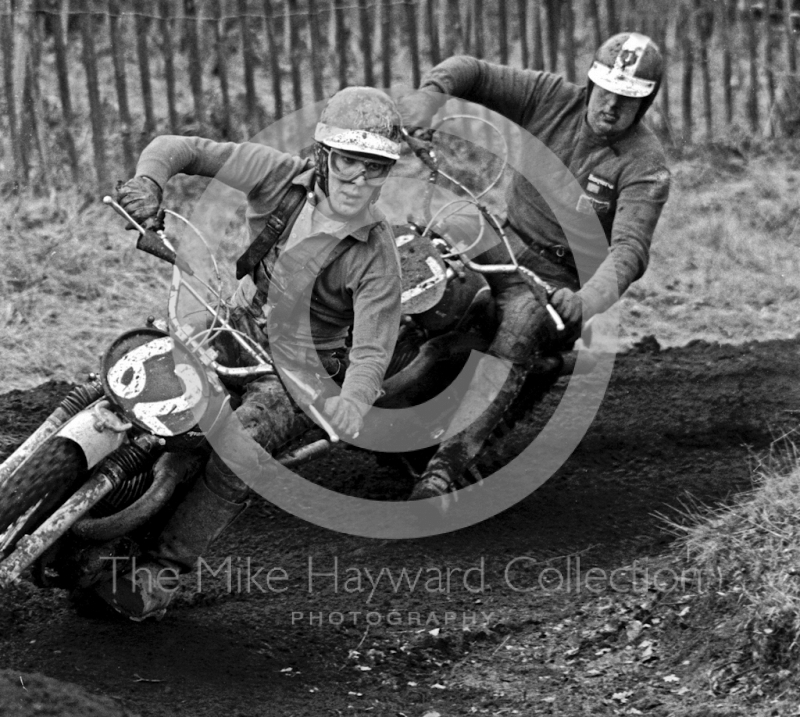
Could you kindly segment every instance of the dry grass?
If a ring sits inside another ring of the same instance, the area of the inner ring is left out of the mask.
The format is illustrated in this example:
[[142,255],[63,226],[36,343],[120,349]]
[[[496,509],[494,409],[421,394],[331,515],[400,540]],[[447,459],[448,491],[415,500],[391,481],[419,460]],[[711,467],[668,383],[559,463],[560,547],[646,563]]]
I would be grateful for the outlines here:
[[[739,495],[732,505],[707,512],[693,510],[688,513],[689,522],[683,525],[671,524],[679,536],[676,546],[691,569],[699,571],[710,589],[704,596],[715,624],[714,630],[732,641],[730,647],[747,660],[759,665],[791,665],[800,657],[800,492],[800,455],[795,445],[784,438],[774,446],[770,459],[757,467],[755,488],[748,493]],[[723,604],[725,609],[713,606]]]
[[622,341],[653,333],[662,345],[681,345],[692,337],[729,343],[795,336],[800,330],[797,319],[800,314],[800,213],[796,200],[800,171],[786,160],[765,156],[746,161],[735,156],[708,156],[679,162],[673,168],[673,190],[653,242],[650,266],[644,277],[621,300]]

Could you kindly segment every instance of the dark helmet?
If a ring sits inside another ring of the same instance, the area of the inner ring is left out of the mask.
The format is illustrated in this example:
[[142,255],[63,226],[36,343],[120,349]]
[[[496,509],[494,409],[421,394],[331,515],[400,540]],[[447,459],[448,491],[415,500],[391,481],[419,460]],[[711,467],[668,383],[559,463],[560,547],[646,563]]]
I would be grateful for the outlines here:
[[661,83],[663,72],[663,58],[657,45],[648,36],[638,33],[621,33],[611,37],[599,47],[595,54],[594,61],[588,72],[589,93],[595,84],[609,91],[623,96],[643,99],[642,104],[636,116],[636,122],[643,116],[655,98]]
[[336,149],[395,160],[400,157],[402,121],[395,102],[386,94],[378,89],[367,87],[349,87],[341,90],[331,97],[321,115],[315,129],[317,177],[321,187],[327,194],[327,153],[325,148]]

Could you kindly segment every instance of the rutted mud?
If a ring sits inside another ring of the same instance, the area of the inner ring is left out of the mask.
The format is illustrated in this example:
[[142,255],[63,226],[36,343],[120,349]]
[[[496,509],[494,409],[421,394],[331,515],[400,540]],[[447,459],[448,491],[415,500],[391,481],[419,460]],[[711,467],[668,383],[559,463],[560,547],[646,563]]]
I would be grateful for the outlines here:
[[[582,569],[613,568],[659,552],[671,538],[654,513],[672,515],[690,498],[713,505],[750,486],[752,462],[779,436],[796,428],[800,414],[800,339],[731,346],[699,343],[660,352],[652,340],[618,359],[606,398],[589,432],[568,462],[536,493],[499,516],[457,533],[424,540],[398,542],[369,540],[326,532],[258,501],[215,547],[207,563],[217,569],[231,556],[230,583],[224,570],[216,576],[190,577],[164,622],[140,625],[79,617],[70,610],[64,593],[39,591],[24,583],[0,598],[0,666],[15,675],[37,672],[113,698],[115,705],[145,715],[220,715],[424,714],[429,709],[448,714],[493,713],[506,704],[496,685],[477,685],[463,678],[475,660],[490,664],[504,634],[532,632],[558,621],[566,603],[584,598],[537,580],[543,566],[560,567],[566,556],[580,556]],[[366,453],[339,451],[308,470],[308,477],[374,497],[401,496],[409,485]],[[67,384],[48,384],[33,391],[0,395],[0,457],[23,439],[68,389]],[[528,445],[537,425],[535,419],[519,427],[485,459],[487,466]],[[530,704],[540,704],[547,684],[547,654],[531,664]],[[13,678],[0,688],[0,714],[15,704]],[[540,413],[546,416],[558,400],[559,389],[548,397]],[[41,688],[43,705],[57,691]],[[404,570],[415,582],[395,582]],[[382,574],[375,587],[367,577]]]

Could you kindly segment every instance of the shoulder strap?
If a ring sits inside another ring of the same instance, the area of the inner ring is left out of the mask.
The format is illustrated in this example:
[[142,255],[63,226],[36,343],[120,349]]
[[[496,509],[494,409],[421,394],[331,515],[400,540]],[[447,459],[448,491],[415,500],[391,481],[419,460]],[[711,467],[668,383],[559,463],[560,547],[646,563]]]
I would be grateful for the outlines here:
[[236,278],[240,279],[251,273],[277,242],[293,217],[299,209],[306,195],[307,189],[301,185],[291,185],[267,220],[266,224],[262,230],[236,262]]

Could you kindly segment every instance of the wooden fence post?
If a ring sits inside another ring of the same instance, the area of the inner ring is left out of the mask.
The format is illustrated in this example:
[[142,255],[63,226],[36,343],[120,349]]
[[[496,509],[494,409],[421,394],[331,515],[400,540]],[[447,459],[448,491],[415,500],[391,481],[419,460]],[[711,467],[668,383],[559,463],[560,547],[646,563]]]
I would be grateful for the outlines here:
[[531,13],[532,47],[532,69],[537,70],[544,70],[544,55],[543,26],[541,16],[542,9],[541,4],[541,0],[531,0]]
[[389,88],[392,80],[391,61],[393,51],[392,12],[392,0],[380,0],[380,43],[382,59],[381,63],[382,67],[382,84],[384,88]]
[[797,73],[797,55],[791,14],[790,11],[791,7],[785,7],[783,14],[785,39],[786,45],[786,63],[789,74],[793,75]]
[[222,104],[221,130],[223,139],[233,139],[233,135],[231,122],[232,116],[229,85],[227,56],[226,49],[226,37],[224,29],[224,21],[221,15],[222,6],[217,3],[211,3],[213,21],[217,66],[217,74],[219,80]]
[[113,64],[115,86],[117,97],[124,170],[127,176],[132,177],[135,171],[135,158],[132,137],[132,121],[128,101],[125,65],[125,52],[124,43],[119,28],[120,16],[119,0],[109,0],[109,30]]
[[773,136],[773,113],[775,108],[776,92],[775,73],[773,53],[773,44],[774,34],[772,31],[772,19],[775,9],[775,4],[774,0],[766,0],[765,10],[763,22],[764,50],[764,67],[766,78],[768,107],[767,108],[767,118],[763,133],[767,136]]
[[722,73],[723,99],[725,118],[725,122],[728,127],[732,124],[733,118],[732,54],[731,49],[733,40],[731,22],[731,5],[730,0],[719,0],[717,7],[719,12],[720,28],[720,39],[722,58]]
[[[425,0],[426,24],[428,35],[429,52],[431,64],[435,67],[441,60],[441,55],[437,19],[436,5],[438,5],[437,0]],[[442,11],[441,6],[438,11]]]
[[497,0],[498,35],[499,45],[499,63],[507,66],[509,54],[507,6],[506,0]]
[[755,20],[749,5],[743,10],[746,26],[746,33],[749,58],[749,82],[747,102],[747,114],[750,124],[751,132],[756,133],[759,127],[758,76],[758,47],[755,24]]
[[565,73],[567,81],[575,83],[576,79],[575,52],[575,39],[574,34],[575,30],[575,26],[573,10],[573,0],[563,0],[564,32],[565,41],[564,44],[564,57]]
[[270,67],[272,91],[274,106],[274,117],[276,120],[282,117],[284,113],[282,91],[280,59],[280,45],[277,40],[273,26],[273,16],[271,4],[271,0],[263,0],[263,11],[265,32],[267,43],[267,55],[270,59]]
[[372,52],[371,31],[369,17],[369,11],[370,3],[366,0],[358,0],[359,34],[359,41],[363,60],[364,72],[364,85],[369,86],[374,86],[374,74]]
[[620,25],[615,0],[606,0],[605,4],[606,8],[607,30],[607,36],[610,37],[610,36],[618,33]]
[[591,23],[593,40],[595,48],[599,48],[603,41],[603,33],[601,27],[598,0],[587,0],[586,7],[586,15]]
[[416,88],[420,86],[421,76],[419,54],[419,48],[417,24],[416,19],[415,4],[414,0],[405,0],[404,4],[406,25],[406,31],[408,38],[408,47],[412,72],[412,86]]
[[170,132],[174,134],[178,133],[178,118],[176,106],[176,85],[174,67],[173,42],[172,38],[173,24],[170,20],[171,5],[170,0],[160,0],[160,19],[159,23],[161,36],[167,99]]
[[450,57],[463,49],[463,30],[458,0],[443,0],[443,6],[440,11],[440,35],[442,39],[442,49],[444,58]]
[[693,121],[693,67],[694,57],[693,48],[694,38],[691,29],[691,11],[688,5],[689,0],[683,0],[679,7],[677,34],[680,39],[682,68],[681,106],[682,114],[682,140],[684,144],[692,143]]
[[203,93],[203,82],[202,61],[199,49],[199,20],[197,14],[196,0],[184,0],[185,18],[185,37],[188,45],[190,85],[193,97],[195,121],[201,132],[205,125],[205,103]]
[[251,18],[249,12],[247,0],[239,0],[238,5],[239,22],[242,52],[245,89],[245,107],[247,130],[251,136],[259,132],[261,121],[261,114],[255,87],[254,67],[255,63],[250,32]]
[[484,23],[483,0],[472,0],[471,6],[472,12],[471,19],[474,37],[473,54],[479,58],[483,58],[485,53],[484,38]]
[[63,132],[73,183],[77,185],[80,179],[79,161],[72,130],[73,117],[71,99],[65,34],[68,20],[68,0],[61,0],[58,12],[54,18],[54,50],[61,108],[62,112]]
[[527,0],[517,0],[517,13],[519,32],[520,45],[521,65],[524,69],[528,67],[529,59],[528,25],[527,12]]
[[34,16],[31,31],[31,50],[28,54],[28,68],[26,93],[30,122],[34,129],[34,135],[40,162],[39,173],[43,187],[47,193],[51,193],[53,187],[51,179],[51,164],[48,144],[44,126],[47,120],[41,94],[39,71],[42,44],[43,43],[40,18]]
[[547,70],[550,72],[556,72],[558,67],[558,50],[561,21],[561,0],[545,0],[547,37],[547,46],[548,52],[547,56],[548,62]]
[[713,10],[709,9],[704,0],[694,0],[694,8],[695,30],[696,34],[703,94],[703,110],[707,141],[711,140],[713,136],[713,125],[711,81],[709,63],[708,49],[713,32]]
[[105,148],[104,125],[103,113],[100,98],[98,73],[94,40],[94,14],[87,12],[81,16],[80,21],[82,40],[82,58],[86,76],[92,132],[92,142],[98,194],[102,194],[109,191]]
[[345,0],[331,0],[331,10],[333,21],[334,44],[337,56],[337,76],[339,89],[346,87],[348,83],[348,55],[349,35],[345,22],[345,15],[346,9]]
[[326,63],[322,60],[322,46],[319,11],[316,4],[316,0],[308,0],[308,18],[310,34],[310,60],[312,75],[312,83],[313,95],[315,102],[321,101],[324,97],[323,78],[322,71]]
[[149,52],[147,38],[150,22],[149,18],[140,13],[135,13],[135,22],[136,47],[145,117],[145,121],[141,137],[141,146],[146,145],[155,133],[156,124],[154,113],[149,61]]

